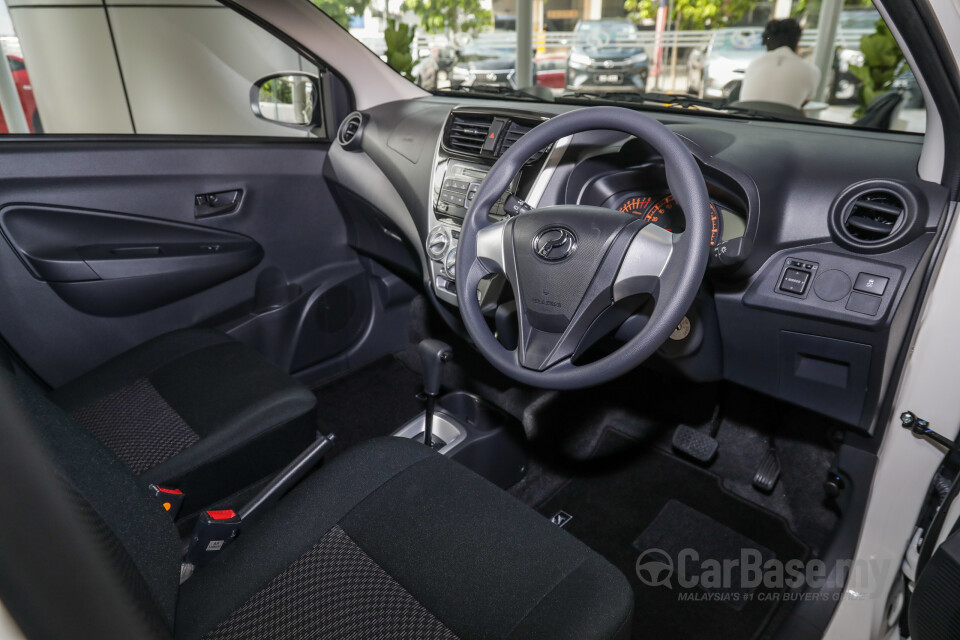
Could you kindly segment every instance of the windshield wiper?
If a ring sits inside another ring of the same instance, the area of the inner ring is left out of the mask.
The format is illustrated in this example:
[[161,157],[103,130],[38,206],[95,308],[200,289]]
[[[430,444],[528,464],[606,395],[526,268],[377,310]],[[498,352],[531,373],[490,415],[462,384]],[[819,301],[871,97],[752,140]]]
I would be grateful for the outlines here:
[[506,86],[473,86],[465,85],[455,89],[435,89],[434,94],[453,95],[467,93],[500,97],[513,97],[531,100],[541,102],[548,102],[545,98],[530,92]]
[[796,122],[800,119],[755,109],[719,103],[714,101],[685,94],[670,94],[650,92],[640,93],[598,92],[577,92],[563,97],[591,100],[601,100],[613,103],[648,104],[653,104],[686,108],[702,107],[717,111],[732,113],[760,119],[784,122]]

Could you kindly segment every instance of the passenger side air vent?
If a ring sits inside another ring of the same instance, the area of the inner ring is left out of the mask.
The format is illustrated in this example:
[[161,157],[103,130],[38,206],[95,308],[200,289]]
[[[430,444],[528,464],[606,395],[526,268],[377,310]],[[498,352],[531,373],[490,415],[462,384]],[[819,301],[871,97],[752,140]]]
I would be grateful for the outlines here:
[[342,122],[337,133],[337,141],[345,150],[354,150],[360,147],[362,129],[365,122],[365,115],[359,112],[351,112]]
[[872,191],[864,194],[855,199],[850,206],[850,211],[844,222],[844,228],[849,235],[858,240],[867,243],[882,241],[892,235],[900,225],[905,212],[905,205],[901,199],[893,193],[882,191]]
[[885,251],[893,248],[911,232],[916,225],[918,207],[913,193],[900,183],[876,180],[857,184],[847,189],[836,201],[831,219],[831,229],[839,243],[853,249],[865,252]]
[[448,149],[472,155],[480,155],[483,146],[491,125],[494,119],[493,115],[465,114],[454,113],[444,137],[444,144]]

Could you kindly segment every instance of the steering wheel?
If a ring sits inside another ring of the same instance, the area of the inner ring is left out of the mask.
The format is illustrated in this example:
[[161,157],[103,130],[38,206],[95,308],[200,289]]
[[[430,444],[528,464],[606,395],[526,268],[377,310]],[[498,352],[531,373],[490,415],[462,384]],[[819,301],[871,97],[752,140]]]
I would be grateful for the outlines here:
[[[703,176],[693,156],[681,140],[661,123],[640,113],[620,107],[591,107],[562,114],[538,125],[513,144],[491,168],[463,222],[456,266],[456,284],[463,323],[478,349],[501,372],[527,385],[557,389],[583,388],[605,382],[634,369],[652,355],[670,336],[691,306],[702,281],[709,256],[711,229],[709,199]],[[619,131],[637,137],[652,146],[664,159],[668,187],[685,214],[685,231],[678,235],[630,214],[600,207],[572,205],[538,208],[498,222],[490,222],[488,213],[529,158],[555,141],[577,133],[598,129]],[[519,329],[518,347],[512,351],[504,347],[488,328],[476,294],[482,278],[501,273],[510,283],[516,300]],[[618,327],[650,297],[655,305],[646,326],[613,353],[586,364],[573,364],[589,345]]]

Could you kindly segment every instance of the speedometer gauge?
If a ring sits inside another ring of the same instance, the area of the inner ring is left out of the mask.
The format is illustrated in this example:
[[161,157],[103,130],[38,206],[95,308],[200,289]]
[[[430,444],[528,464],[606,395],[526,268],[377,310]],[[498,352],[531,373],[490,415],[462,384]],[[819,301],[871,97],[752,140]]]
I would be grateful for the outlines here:
[[618,208],[618,210],[624,213],[628,213],[641,216],[645,216],[650,206],[653,202],[653,198],[648,196],[638,196],[636,197],[632,197],[621,204]]
[[[644,219],[673,232],[681,232],[684,228],[684,214],[672,194],[664,197],[652,204],[645,212]],[[711,202],[710,207],[711,228],[710,245],[715,246],[721,242],[722,232],[722,220],[719,207]]]

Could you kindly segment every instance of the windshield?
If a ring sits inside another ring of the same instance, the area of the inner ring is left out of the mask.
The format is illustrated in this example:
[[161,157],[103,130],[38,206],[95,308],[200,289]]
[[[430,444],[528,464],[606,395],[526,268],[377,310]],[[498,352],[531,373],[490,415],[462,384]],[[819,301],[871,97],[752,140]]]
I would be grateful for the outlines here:
[[[891,33],[870,0],[841,0],[833,4],[809,0],[695,0],[664,2],[657,0],[552,0],[533,3],[532,20],[517,19],[522,3],[482,0],[306,0],[319,7],[401,74],[431,92],[458,95],[467,100],[497,95],[506,100],[550,101],[583,104],[619,104],[641,109],[684,109],[730,117],[811,123],[824,122],[873,129],[925,132],[926,114],[921,89]],[[517,32],[521,24],[532,24],[527,32]],[[830,32],[820,34],[821,23]]]

